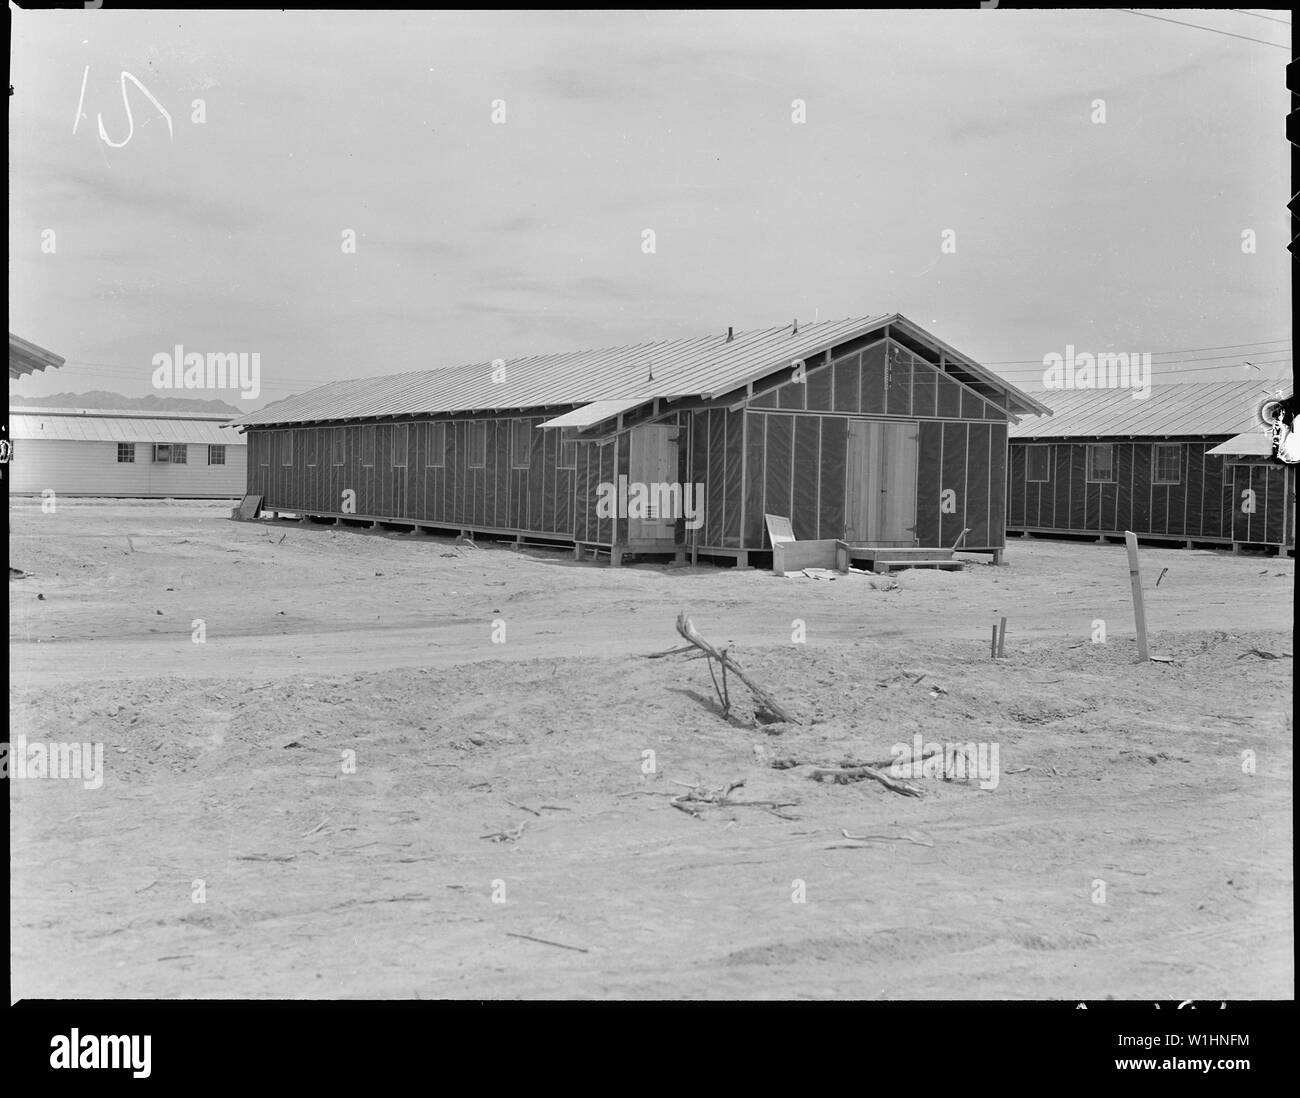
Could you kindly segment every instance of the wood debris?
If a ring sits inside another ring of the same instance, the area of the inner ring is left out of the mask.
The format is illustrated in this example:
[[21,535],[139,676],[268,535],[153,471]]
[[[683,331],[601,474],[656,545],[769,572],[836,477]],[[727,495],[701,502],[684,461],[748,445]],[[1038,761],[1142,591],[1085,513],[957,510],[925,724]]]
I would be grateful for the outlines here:
[[1238,660],[1253,655],[1266,660],[1275,660],[1281,658],[1292,658],[1292,654],[1284,652],[1279,654],[1266,651],[1256,648],[1251,648],[1237,657]]
[[782,802],[766,800],[756,800],[736,801],[730,799],[730,795],[734,790],[744,787],[745,781],[732,781],[725,786],[707,790],[697,785],[674,797],[669,803],[674,807],[693,816],[698,817],[709,807],[751,807],[765,809],[785,820],[798,818],[784,814],[779,810],[793,806],[798,802]]
[[[728,671],[735,675],[753,694],[760,704],[755,714],[760,723],[774,723],[783,722],[798,725],[799,721],[767,692],[742,671],[739,665],[725,648],[719,650],[704,639],[695,628],[683,610],[679,615],[676,624],[677,630],[692,646],[701,650],[709,659],[709,668],[724,716],[729,716],[731,707],[726,679]],[[718,663],[721,673],[721,684],[714,673],[714,660]]]
[[910,834],[900,834],[896,835],[884,834],[874,834],[854,835],[845,829],[841,829],[841,834],[847,839],[858,841],[904,841],[927,847],[934,847],[934,843],[924,838],[917,838]]
[[526,934],[511,932],[503,932],[508,936],[523,939],[564,949],[578,952],[587,953],[591,951],[587,948],[574,946]]
[[923,795],[922,789],[910,783],[896,779],[873,767],[860,765],[846,768],[814,767],[809,776],[817,782],[826,777],[832,778],[837,784],[845,784],[849,782],[868,778],[901,795],[919,797]]
[[522,835],[526,826],[527,822],[526,820],[514,827],[509,829],[480,836],[480,838],[496,842],[513,842],[518,840]]
[[[874,780],[894,792],[908,796],[922,796],[924,791],[909,782],[894,778],[883,772],[897,761],[893,758],[867,763],[848,761],[838,765],[818,763],[792,756],[771,758],[766,764],[773,769],[790,769],[801,766],[811,766],[809,777],[819,782],[824,778],[829,778],[840,784],[865,779]],[[933,751],[923,757],[921,761],[942,754],[942,751]],[[756,753],[761,762],[765,757]]]

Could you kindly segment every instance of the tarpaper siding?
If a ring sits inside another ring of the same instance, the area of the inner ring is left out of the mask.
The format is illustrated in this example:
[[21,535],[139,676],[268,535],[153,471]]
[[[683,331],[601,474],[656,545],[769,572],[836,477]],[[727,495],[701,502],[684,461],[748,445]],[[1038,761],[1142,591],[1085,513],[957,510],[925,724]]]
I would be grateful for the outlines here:
[[[1039,442],[1012,440],[1007,492],[1008,524],[1010,530],[1117,536],[1128,530],[1145,537],[1284,545],[1294,545],[1294,471],[1262,461],[1247,465],[1250,459],[1209,454],[1210,449],[1226,440],[1221,435],[1190,439],[1098,439]],[[1111,446],[1114,457],[1113,482],[1088,481],[1087,450],[1090,445]],[[1155,446],[1177,446],[1179,455],[1177,481],[1157,484],[1154,473]],[[1048,481],[1028,480],[1030,453],[1036,449],[1047,452]],[[1240,514],[1243,489],[1256,487],[1255,515]]]

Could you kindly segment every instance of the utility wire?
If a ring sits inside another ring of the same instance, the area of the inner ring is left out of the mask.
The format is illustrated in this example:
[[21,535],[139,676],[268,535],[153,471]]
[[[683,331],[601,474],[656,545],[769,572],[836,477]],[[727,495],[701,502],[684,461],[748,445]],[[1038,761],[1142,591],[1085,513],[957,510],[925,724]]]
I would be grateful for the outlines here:
[[1290,27],[1292,25],[1290,21],[1259,14],[1243,9],[1226,9],[1228,10],[1251,16]]
[[1201,25],[1188,23],[1129,9],[1114,9],[1118,11],[1166,22],[1195,29],[1199,29],[1225,36],[1231,37],[1286,50],[1290,50],[1289,46],[1279,44],[1230,32],[1223,31]]
[[[1152,365],[1162,367],[1186,367],[1198,371],[1216,369],[1228,370],[1234,368],[1243,358],[1250,358],[1256,366],[1287,365],[1292,353],[1291,348],[1279,348],[1268,351],[1252,352],[1207,358],[1197,358],[1171,361],[1157,359],[1156,355],[1167,352],[1154,352]],[[1046,366],[1040,358],[1005,362],[979,360],[980,364],[1006,374],[1030,374],[1038,372]],[[79,365],[69,360],[68,366],[114,378],[140,377],[140,371],[133,367],[117,367],[95,364]],[[285,377],[279,383],[262,385],[263,390],[275,391],[298,385],[318,386],[329,383],[328,379],[315,378]],[[1024,369],[1010,369],[1005,367],[1023,365]],[[1091,353],[1130,353],[1126,352],[1104,351]],[[354,377],[333,380],[356,381]],[[1275,355],[1285,356],[1281,358],[1266,357]]]
[[[1195,348],[1177,349],[1165,351],[1150,352],[1154,355],[1160,355],[1187,354],[1210,350],[1227,350],[1236,351],[1246,348],[1261,347],[1268,344],[1290,342],[1290,337],[1243,343]],[[1003,360],[999,362],[985,362],[984,365],[1009,365],[1038,362],[1037,358],[1025,360]],[[1256,353],[1264,354],[1273,352],[1262,350]]]
[[[1270,354],[1282,353],[1285,357],[1279,358],[1267,358],[1261,355],[1233,356],[1225,360],[1209,359],[1162,360],[1152,357],[1152,367],[1173,367],[1182,366],[1203,369],[1228,369],[1247,361],[1256,366],[1281,365],[1290,360],[1292,352],[1288,349],[1281,352],[1270,352]],[[1034,360],[1032,365],[1005,368],[1004,372],[1019,374],[1032,373],[1045,367],[1043,360]],[[1095,355],[1126,353],[1110,350],[1099,352],[1089,352]],[[994,364],[978,360],[983,366],[994,366]],[[1132,358],[1138,357],[1136,353],[1128,352]]]
[[[1289,348],[1264,349],[1272,344],[1287,343],[1291,342],[1291,337],[1280,337],[1272,339],[1190,348],[1183,348],[1149,352],[1154,356],[1164,356],[1199,353],[1204,351],[1221,350],[1261,355],[1288,351]],[[119,363],[107,363],[90,360],[68,359],[68,365],[96,367],[134,371],[141,369],[154,370],[153,366],[137,367]],[[1038,363],[1040,359],[1025,359],[1021,360],[985,360],[982,365],[1009,365]],[[311,380],[299,376],[290,380]]]

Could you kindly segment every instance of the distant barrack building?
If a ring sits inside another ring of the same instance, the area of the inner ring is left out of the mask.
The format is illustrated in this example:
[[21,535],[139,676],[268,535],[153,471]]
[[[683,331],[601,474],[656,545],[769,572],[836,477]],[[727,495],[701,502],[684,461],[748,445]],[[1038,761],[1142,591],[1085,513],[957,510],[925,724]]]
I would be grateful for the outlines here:
[[238,432],[222,427],[230,420],[228,413],[10,407],[9,434],[13,448],[8,469],[9,495],[39,494],[50,488],[58,495],[145,498],[235,498],[244,491],[246,441]]
[[[554,540],[608,552],[614,564],[627,553],[721,556],[745,563],[752,552],[771,552],[764,515],[788,516],[797,539],[844,539],[854,546],[949,547],[964,534],[963,549],[1000,555],[1004,545],[1007,427],[1018,415],[1046,413],[1045,406],[897,313],[864,318],[550,355],[333,382],[236,419],[249,438],[248,490],[267,511]],[[668,483],[699,489],[704,503],[698,525],[655,508],[648,514],[600,507],[612,487]]]
[[1144,538],[1178,540],[1191,547],[1199,543],[1282,547],[1295,551],[1295,469],[1270,461],[1271,448],[1258,412],[1270,393],[1265,382],[1242,381],[1152,384],[1148,398],[1136,400],[1128,389],[1055,390],[1044,394],[1054,413],[1049,420],[1027,421],[1011,427],[1007,528],[1014,533],[1090,534],[1100,538],[1121,537],[1127,529]]

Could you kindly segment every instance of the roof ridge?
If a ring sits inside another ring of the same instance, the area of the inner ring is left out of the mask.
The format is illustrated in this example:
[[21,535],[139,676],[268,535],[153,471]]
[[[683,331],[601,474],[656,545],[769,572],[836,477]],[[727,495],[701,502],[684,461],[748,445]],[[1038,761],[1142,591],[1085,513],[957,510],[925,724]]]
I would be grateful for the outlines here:
[[[739,341],[742,337],[769,335],[794,327],[790,324],[763,328],[748,329],[734,332],[731,339],[711,333],[706,335],[683,337],[553,351],[499,359],[507,365],[557,358],[597,354],[609,354],[659,346],[693,344],[720,337],[724,346]],[[498,358],[436,366],[427,366],[391,373],[339,379],[324,382],[297,395],[305,395],[327,385],[364,382],[381,379],[395,379],[433,372],[491,368]],[[814,321],[800,327],[798,334],[802,335],[807,330],[826,325],[837,325],[865,323],[873,319],[872,315],[858,317],[848,317],[824,321]]]

